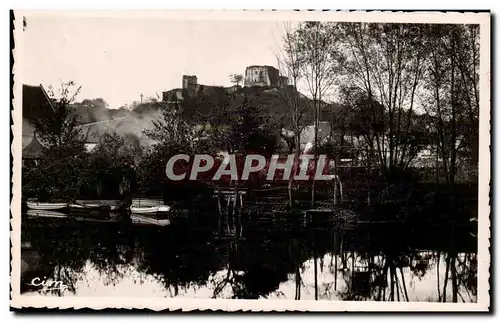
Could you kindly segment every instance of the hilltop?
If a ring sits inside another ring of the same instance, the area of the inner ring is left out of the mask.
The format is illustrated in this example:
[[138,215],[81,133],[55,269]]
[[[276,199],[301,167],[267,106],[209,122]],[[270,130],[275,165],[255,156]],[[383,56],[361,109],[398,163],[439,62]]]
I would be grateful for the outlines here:
[[[258,114],[264,125],[274,128],[278,131],[291,131],[293,128],[291,108],[286,98],[296,94],[303,112],[300,122],[304,127],[314,124],[314,113],[311,100],[291,86],[284,84],[283,78],[269,77],[258,83],[252,78],[247,75],[245,86],[236,85],[229,87],[201,85],[197,83],[196,76],[183,76],[183,86],[163,92],[161,101],[154,100],[138,104],[130,109],[125,108],[111,109],[103,99],[99,98],[91,100],[87,99],[73,105],[75,115],[87,133],[87,142],[96,143],[105,132],[115,132],[124,137],[137,139],[142,143],[148,143],[148,139],[143,135],[143,131],[150,128],[153,120],[158,119],[162,110],[177,107],[181,107],[181,113],[188,123],[195,125],[206,123],[216,117],[218,122],[230,122],[227,116],[233,114],[238,107],[242,105],[244,100],[246,104],[251,105],[253,112]],[[331,122],[340,106],[335,103],[322,103],[320,117],[320,122]],[[265,67],[250,66],[250,71],[260,70]]]

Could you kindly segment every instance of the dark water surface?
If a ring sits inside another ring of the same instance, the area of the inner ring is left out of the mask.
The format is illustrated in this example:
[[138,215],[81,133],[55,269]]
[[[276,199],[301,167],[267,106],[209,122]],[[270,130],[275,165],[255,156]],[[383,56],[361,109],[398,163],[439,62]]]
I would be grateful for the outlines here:
[[415,225],[396,223],[358,224],[347,226],[340,226],[326,215],[317,214],[306,219],[302,214],[260,214],[248,212],[232,216],[202,213],[191,219],[179,219],[166,227],[139,227],[124,223],[82,223],[57,220],[26,219],[22,224],[22,274],[21,289],[24,295],[162,297],[315,300],[441,301],[476,302],[477,280],[476,239],[466,231],[452,239],[444,226],[440,228],[428,226],[416,229]]

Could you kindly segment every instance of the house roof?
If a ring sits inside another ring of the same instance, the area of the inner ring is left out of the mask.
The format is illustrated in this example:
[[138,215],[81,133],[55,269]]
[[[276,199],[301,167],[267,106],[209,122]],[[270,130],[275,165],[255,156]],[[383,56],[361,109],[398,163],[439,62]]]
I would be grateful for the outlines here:
[[43,149],[43,146],[36,137],[34,135],[31,141],[22,151],[22,158],[25,159],[31,159],[39,157],[39,156]]
[[23,94],[22,98],[23,104],[23,118],[30,120],[36,119],[43,115],[54,112],[55,108],[52,102],[47,93],[41,84],[36,86],[27,85],[23,84]]

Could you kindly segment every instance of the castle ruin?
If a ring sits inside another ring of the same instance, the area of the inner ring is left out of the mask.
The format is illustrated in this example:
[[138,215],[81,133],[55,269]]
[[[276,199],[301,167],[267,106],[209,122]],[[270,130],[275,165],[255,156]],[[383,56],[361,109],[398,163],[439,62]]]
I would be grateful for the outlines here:
[[260,86],[269,87],[283,87],[287,85],[287,78],[280,75],[279,70],[271,66],[259,66],[256,65],[252,66],[248,66],[245,71],[244,87],[249,87]]
[[[254,65],[252,66],[248,66],[245,71],[244,82],[244,87],[286,87],[288,84],[288,79],[285,77],[280,75],[279,70],[271,66],[262,65]],[[206,86],[198,84],[196,75],[182,75],[182,87],[163,92],[163,102],[176,102],[181,101],[188,97],[194,97],[194,96],[212,91],[218,88],[222,88],[228,92],[232,92],[235,87],[230,87],[226,88],[213,86]]]

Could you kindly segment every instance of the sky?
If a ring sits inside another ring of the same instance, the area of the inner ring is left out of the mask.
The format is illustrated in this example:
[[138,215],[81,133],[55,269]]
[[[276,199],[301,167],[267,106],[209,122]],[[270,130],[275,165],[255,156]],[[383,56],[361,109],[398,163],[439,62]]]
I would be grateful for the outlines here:
[[57,88],[61,82],[73,81],[82,88],[76,100],[91,99],[101,97],[108,103],[110,108],[117,108],[141,99],[141,92],[145,97],[161,96],[162,91],[181,87],[182,74],[197,75],[198,84],[224,86],[230,86],[229,75],[235,73],[244,74],[247,65],[277,65],[276,54],[284,31],[283,22],[275,21],[168,20],[164,18],[94,17],[82,17],[55,15],[37,16],[26,16],[26,28],[23,34],[24,47],[22,80],[24,84],[36,85],[41,84],[46,88],[51,85]]

